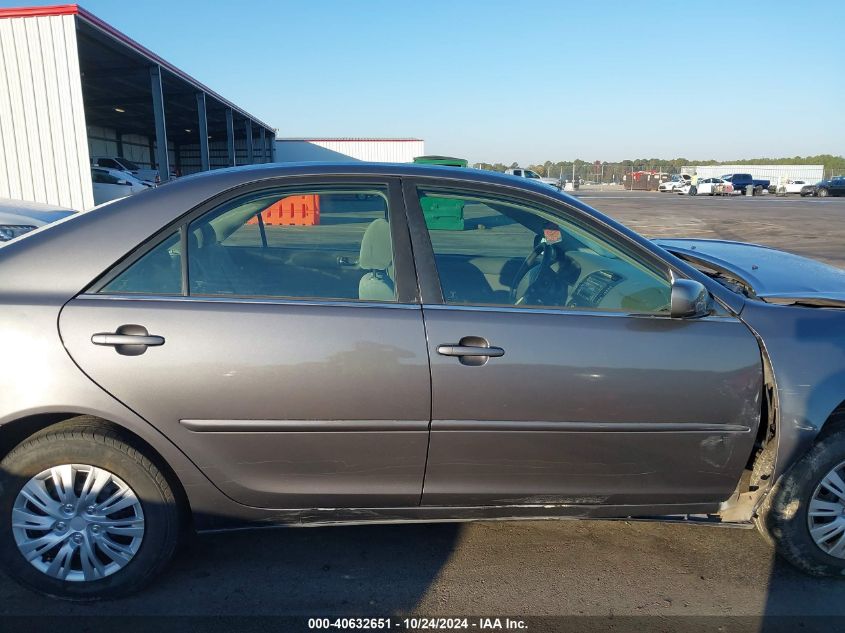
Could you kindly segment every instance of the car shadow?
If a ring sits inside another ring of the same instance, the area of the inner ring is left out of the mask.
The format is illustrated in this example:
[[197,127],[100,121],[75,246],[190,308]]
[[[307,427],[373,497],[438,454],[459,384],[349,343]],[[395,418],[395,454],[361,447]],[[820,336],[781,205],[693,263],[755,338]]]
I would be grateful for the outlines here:
[[[455,549],[462,524],[438,524],[370,525],[229,532],[196,536],[181,551],[155,591],[166,592],[190,586],[190,593],[203,597],[202,603],[196,605],[196,614],[208,614],[208,600],[215,601],[215,615],[240,614],[302,616],[404,614],[411,612],[430,588]],[[194,610],[181,602],[175,606],[182,615]]]

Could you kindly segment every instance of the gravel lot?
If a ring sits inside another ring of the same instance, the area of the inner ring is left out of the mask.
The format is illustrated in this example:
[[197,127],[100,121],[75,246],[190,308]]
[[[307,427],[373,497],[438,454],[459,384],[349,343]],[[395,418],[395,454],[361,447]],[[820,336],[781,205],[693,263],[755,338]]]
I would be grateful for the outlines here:
[[802,198],[796,195],[778,197],[773,195],[718,197],[619,191],[583,191],[578,195],[582,200],[648,237],[690,237],[713,238],[753,242],[787,250],[818,259],[845,268],[845,198]]
[[[776,558],[755,531],[625,522],[518,522],[355,527],[247,532],[199,537],[155,585],[137,596],[109,603],[72,605],[41,598],[0,577],[0,615],[210,615],[217,616],[272,615],[322,616],[331,614],[382,615],[414,613],[434,616],[465,615],[738,616],[833,615],[845,617],[845,580],[819,580],[802,575]],[[845,267],[845,199],[755,198],[694,198],[649,193],[582,191],[583,200],[649,236],[691,236],[747,240],[784,248]],[[670,630],[677,621],[660,619]]]

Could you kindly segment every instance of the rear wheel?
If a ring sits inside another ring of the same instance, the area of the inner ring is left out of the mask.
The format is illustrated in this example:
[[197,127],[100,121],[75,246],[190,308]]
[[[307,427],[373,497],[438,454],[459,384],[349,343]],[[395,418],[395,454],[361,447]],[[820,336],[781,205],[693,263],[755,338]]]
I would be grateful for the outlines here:
[[758,525],[765,537],[773,541],[778,551],[786,560],[807,573],[818,576],[845,576],[845,429],[831,434],[817,442],[808,453],[783,476],[769,495],[761,509]]
[[90,600],[120,596],[139,589],[161,571],[173,555],[179,538],[180,514],[170,485],[154,463],[113,431],[87,423],[69,423],[48,429],[19,445],[0,464],[0,557],[4,570],[20,583],[41,593],[69,600]]

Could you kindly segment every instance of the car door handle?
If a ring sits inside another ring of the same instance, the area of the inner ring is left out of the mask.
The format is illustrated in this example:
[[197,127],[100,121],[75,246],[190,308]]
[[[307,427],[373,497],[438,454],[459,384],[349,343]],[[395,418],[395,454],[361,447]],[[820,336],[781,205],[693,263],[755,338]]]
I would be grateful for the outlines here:
[[472,346],[452,344],[443,344],[438,346],[437,351],[440,354],[446,356],[469,357],[500,357],[504,355],[504,350],[499,347],[488,347]]
[[491,357],[500,357],[504,355],[504,350],[499,347],[490,346],[489,342],[484,337],[470,336],[466,336],[461,338],[457,344],[442,344],[437,347],[437,351],[440,355],[456,357],[462,365],[471,366],[482,366],[486,364]]
[[98,333],[91,336],[91,340],[95,345],[108,346],[133,345],[154,346],[162,346],[166,341],[163,337],[155,335],[139,335],[108,333]]
[[127,324],[119,326],[115,332],[104,332],[93,334],[90,341],[95,345],[115,347],[116,353],[127,356],[137,356],[145,353],[148,347],[164,345],[165,341],[164,337],[150,334],[144,326],[132,324]]

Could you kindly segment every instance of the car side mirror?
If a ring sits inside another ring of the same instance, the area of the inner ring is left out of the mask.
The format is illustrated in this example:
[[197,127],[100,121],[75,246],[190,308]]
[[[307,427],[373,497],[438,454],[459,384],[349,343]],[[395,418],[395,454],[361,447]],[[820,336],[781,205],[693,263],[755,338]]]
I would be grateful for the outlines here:
[[670,317],[675,318],[698,318],[710,314],[710,300],[709,293],[703,284],[697,281],[686,279],[676,278],[672,280],[670,306]]

